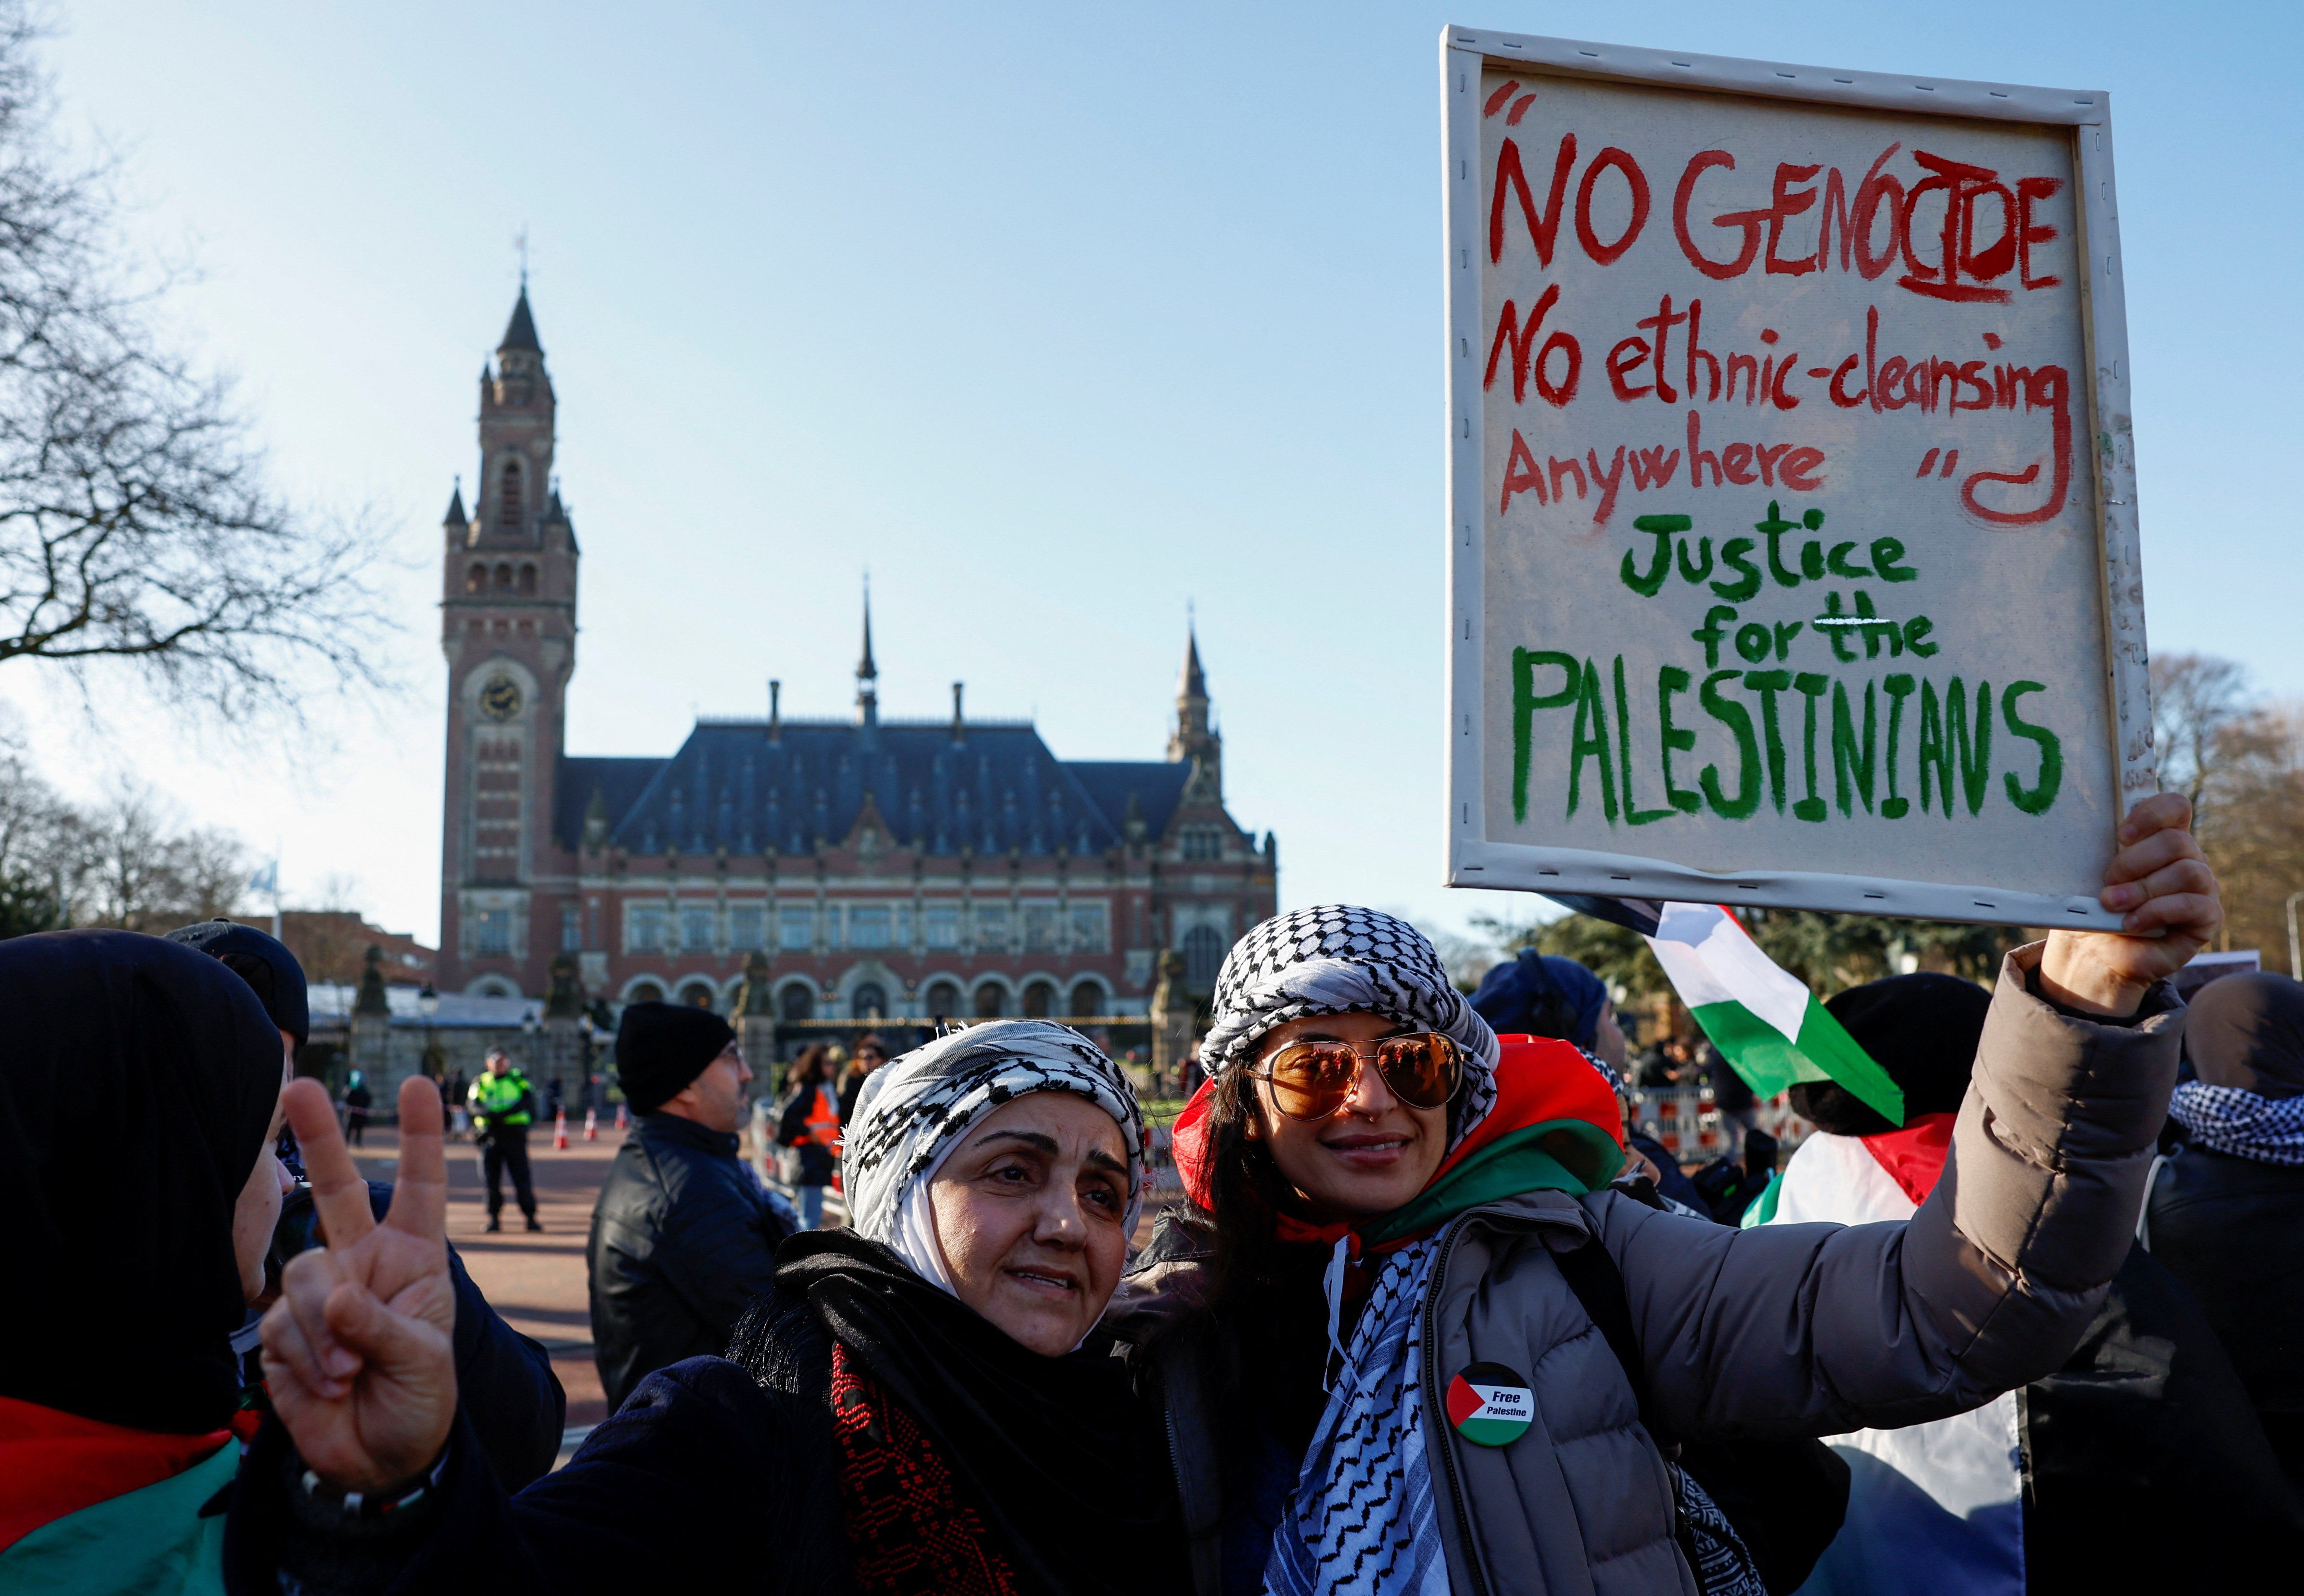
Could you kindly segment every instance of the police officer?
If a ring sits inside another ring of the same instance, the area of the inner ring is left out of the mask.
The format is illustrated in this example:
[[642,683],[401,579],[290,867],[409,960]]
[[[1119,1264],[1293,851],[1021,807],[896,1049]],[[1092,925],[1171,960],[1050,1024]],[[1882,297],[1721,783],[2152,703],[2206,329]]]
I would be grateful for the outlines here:
[[503,1204],[502,1176],[509,1169],[529,1232],[542,1231],[531,1184],[525,1137],[535,1113],[536,1093],[526,1075],[514,1067],[507,1052],[497,1048],[487,1055],[486,1072],[471,1084],[468,1095],[477,1138],[483,1147],[483,1170],[488,1205],[487,1232],[498,1232]]

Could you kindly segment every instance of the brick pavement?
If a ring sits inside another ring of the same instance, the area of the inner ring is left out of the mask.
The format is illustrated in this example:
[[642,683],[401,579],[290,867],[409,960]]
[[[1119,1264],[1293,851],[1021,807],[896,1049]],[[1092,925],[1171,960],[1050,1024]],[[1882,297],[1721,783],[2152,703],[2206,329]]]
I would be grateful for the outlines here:
[[[594,1201],[622,1136],[604,1126],[597,1142],[585,1143],[574,1126],[566,1151],[554,1151],[549,1124],[530,1133],[529,1156],[543,1233],[525,1233],[507,1183],[504,1231],[487,1235],[479,1150],[468,1143],[450,1144],[448,1237],[492,1305],[513,1328],[545,1345],[568,1398],[568,1426],[589,1426],[606,1417],[605,1401],[593,1360],[584,1252]],[[352,1150],[368,1179],[389,1181],[396,1166],[396,1132],[387,1127],[371,1127],[364,1147]]]

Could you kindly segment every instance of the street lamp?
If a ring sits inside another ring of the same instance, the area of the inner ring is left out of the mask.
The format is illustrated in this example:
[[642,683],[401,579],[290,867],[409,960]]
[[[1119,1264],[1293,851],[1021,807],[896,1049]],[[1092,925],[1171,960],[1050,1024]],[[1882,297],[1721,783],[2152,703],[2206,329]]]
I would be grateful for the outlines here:
[[537,1055],[538,1038],[541,1023],[534,1011],[524,1011],[521,1024],[523,1034],[526,1040],[527,1070],[532,1079],[541,1072]]

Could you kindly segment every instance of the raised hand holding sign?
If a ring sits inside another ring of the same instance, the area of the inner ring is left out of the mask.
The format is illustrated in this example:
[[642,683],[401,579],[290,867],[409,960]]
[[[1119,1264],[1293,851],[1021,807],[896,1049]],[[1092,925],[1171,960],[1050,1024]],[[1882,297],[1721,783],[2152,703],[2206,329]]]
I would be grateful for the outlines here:
[[317,1213],[327,1244],[299,1254],[284,1269],[281,1296],[262,1322],[263,1362],[271,1399],[308,1466],[341,1490],[377,1492],[414,1478],[437,1458],[453,1422],[458,1395],[453,1348],[454,1295],[445,1241],[446,1181],[441,1104],[431,1082],[411,1077],[400,1090],[400,1168],[389,1212],[380,1224],[373,1218],[368,1188],[346,1148],[326,1090],[315,1080],[295,1081],[283,1096],[312,1182]]

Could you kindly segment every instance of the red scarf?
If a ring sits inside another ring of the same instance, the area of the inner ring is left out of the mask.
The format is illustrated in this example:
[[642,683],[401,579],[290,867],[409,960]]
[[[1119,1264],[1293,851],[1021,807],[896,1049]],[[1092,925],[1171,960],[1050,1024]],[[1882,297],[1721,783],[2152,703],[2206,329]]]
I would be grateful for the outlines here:
[[207,1460],[232,1439],[229,1430],[195,1436],[147,1431],[106,1423],[6,1396],[0,1396],[0,1551],[47,1524],[100,1503],[160,1482]]

